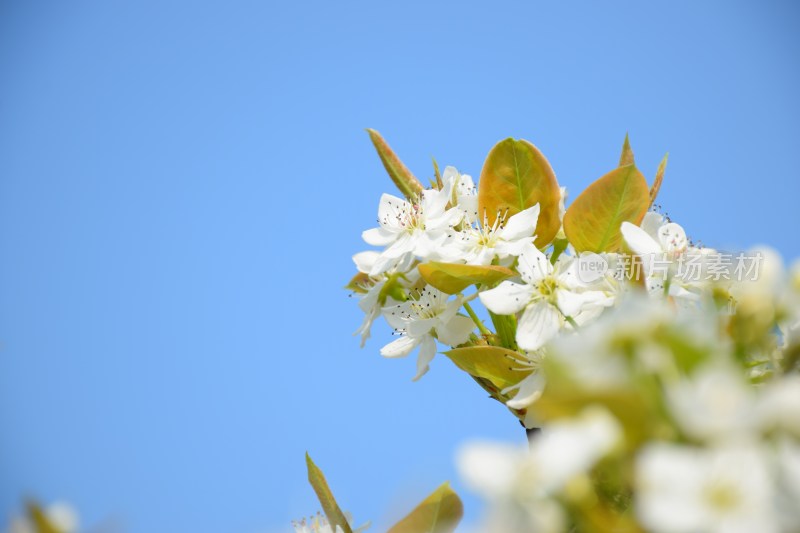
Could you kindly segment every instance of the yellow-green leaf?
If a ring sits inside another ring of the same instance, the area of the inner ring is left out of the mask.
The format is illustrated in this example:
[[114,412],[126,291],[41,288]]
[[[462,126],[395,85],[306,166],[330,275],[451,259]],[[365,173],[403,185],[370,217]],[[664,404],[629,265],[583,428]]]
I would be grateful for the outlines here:
[[578,252],[589,251],[597,253],[618,250],[622,241],[620,229],[622,222],[627,221],[638,225],[649,207],[649,192],[646,180],[639,170],[633,165],[626,165],[613,170],[593,183],[577,197],[569,207],[564,217],[564,230],[569,241]]
[[337,525],[340,526],[344,533],[352,533],[352,530],[344,514],[337,504],[333,495],[321,470],[315,464],[306,452],[306,460],[308,472],[308,479],[314,490],[319,500],[325,514],[331,526],[331,529],[335,530]]
[[560,228],[559,212],[560,190],[554,173],[547,159],[534,145],[527,141],[508,138],[496,144],[487,157],[480,176],[478,193],[479,213],[480,218],[486,216],[489,224],[493,224],[498,215],[509,217],[538,203],[541,208],[536,229],[536,245],[541,248],[551,242]]
[[379,133],[372,129],[367,129],[370,138],[388,174],[403,195],[410,199],[419,195],[424,188],[420,182],[402,162]]
[[620,158],[619,165],[620,167],[634,164],[634,154],[630,145],[629,138],[628,134],[626,133]]
[[471,346],[467,347],[457,348],[444,352],[459,368],[473,376],[488,380],[500,391],[518,383],[531,373],[531,368],[520,365],[521,355],[511,350],[496,346]]
[[418,268],[423,279],[430,285],[448,294],[456,294],[473,284],[493,284],[513,276],[514,272],[507,268],[493,265],[481,266],[435,262],[421,263]]
[[666,154],[659,165],[656,174],[653,184],[650,189],[649,196],[649,206],[652,206],[657,196],[661,186],[668,159],[668,154]]
[[450,533],[454,531],[463,516],[463,505],[457,494],[450,487],[446,481],[431,494],[412,511],[390,529],[387,533]]
[[28,515],[34,527],[35,533],[63,533],[61,529],[55,525],[53,523],[48,517],[40,505],[34,502],[28,502],[27,507]]

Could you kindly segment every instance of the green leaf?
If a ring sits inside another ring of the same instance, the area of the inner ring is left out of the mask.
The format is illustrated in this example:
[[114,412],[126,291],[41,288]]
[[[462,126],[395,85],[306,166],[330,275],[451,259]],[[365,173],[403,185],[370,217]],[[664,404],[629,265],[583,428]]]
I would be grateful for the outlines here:
[[514,276],[514,272],[508,268],[494,265],[480,266],[434,262],[429,262],[418,265],[419,271],[423,279],[430,285],[448,294],[456,294],[473,284],[482,284],[491,285],[508,278]]
[[463,505],[457,494],[450,487],[446,481],[431,494],[413,510],[390,529],[387,533],[450,533],[454,531],[463,516]]
[[417,197],[422,192],[423,188],[421,183],[401,161],[378,132],[372,129],[367,129],[370,138],[387,172],[392,180],[403,195],[410,199]]
[[569,241],[578,252],[589,251],[597,253],[618,250],[622,242],[620,227],[623,221],[627,221],[638,225],[649,207],[649,191],[645,178],[634,165],[626,165],[613,170],[593,183],[582,192],[569,207],[564,217],[564,230]]
[[627,132],[626,134],[620,158],[619,165],[620,167],[634,164],[634,154],[630,145],[629,138]]
[[649,196],[649,206],[652,206],[660,190],[663,180],[668,158],[668,154],[666,154],[659,165],[656,174],[653,184],[650,189]]
[[536,245],[541,248],[551,242],[560,228],[559,212],[560,190],[554,173],[549,163],[544,156],[534,145],[527,141],[508,138],[496,144],[489,153],[483,167],[480,177],[478,195],[479,217],[485,216],[491,226],[499,214],[509,217],[538,203],[541,208],[536,229]]
[[518,353],[505,348],[494,346],[470,346],[450,350],[443,353],[449,358],[461,369],[473,376],[488,380],[500,391],[518,383],[533,371],[528,367],[520,365],[520,360],[524,358]]
[[314,463],[307,452],[306,455],[306,460],[308,472],[308,479],[314,490],[319,500],[325,515],[330,523],[331,529],[335,530],[337,525],[340,526],[344,533],[352,533],[352,530],[344,514],[338,506],[332,493],[322,472]]

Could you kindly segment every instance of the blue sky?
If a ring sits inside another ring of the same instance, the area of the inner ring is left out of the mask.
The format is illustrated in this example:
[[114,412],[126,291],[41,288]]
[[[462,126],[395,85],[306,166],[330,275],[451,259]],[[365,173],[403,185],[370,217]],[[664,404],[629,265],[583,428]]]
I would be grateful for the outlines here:
[[219,2],[205,1],[71,2],[6,0],[0,4],[0,488],[0,518],[9,516],[25,496],[72,501],[88,524],[112,524],[129,533],[289,531],[289,521],[319,509],[305,478],[305,450],[323,467],[342,505],[380,530],[444,480],[453,480],[474,523],[480,505],[456,480],[452,458],[460,442],[473,437],[523,442],[524,434],[513,418],[440,355],[422,381],[413,384],[414,360],[383,360],[377,352],[390,336],[380,327],[363,351],[351,334],[362,318],[342,287],[352,273],[351,254],[364,249],[359,233],[374,224],[379,195],[392,189],[363,128],[378,128],[417,175],[431,176],[430,156],[476,176],[491,145],[508,136],[528,138],[548,156],[561,183],[575,194],[615,165],[623,137],[629,131],[640,168],[651,178],[665,151],[671,156],[659,203],[695,239],[719,248],[738,249],[767,242],[789,258],[800,257],[797,156],[800,139],[799,9],[794,2],[401,2]]

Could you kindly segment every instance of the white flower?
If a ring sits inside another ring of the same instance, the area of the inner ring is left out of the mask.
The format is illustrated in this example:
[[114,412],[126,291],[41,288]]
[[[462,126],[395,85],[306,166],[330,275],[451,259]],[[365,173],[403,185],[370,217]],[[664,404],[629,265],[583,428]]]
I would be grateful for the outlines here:
[[591,407],[585,410],[575,418],[554,422],[532,441],[529,449],[501,444],[475,443],[468,445],[459,452],[457,459],[458,468],[466,484],[479,493],[488,501],[489,512],[484,531],[515,532],[519,531],[560,532],[565,530],[565,517],[563,511],[554,499],[571,480],[587,474],[598,460],[613,450],[621,437],[621,430],[617,421],[604,409]]
[[424,190],[418,203],[413,203],[389,194],[383,194],[379,203],[378,220],[380,226],[363,232],[362,237],[369,244],[376,246],[387,246],[369,272],[370,276],[377,276],[404,261],[409,261],[408,256],[416,256],[424,259],[435,255],[442,246],[452,225],[458,221],[461,215],[457,209],[447,209],[453,184],[450,179],[441,190],[432,189]]
[[516,340],[520,348],[529,351],[534,351],[542,347],[555,336],[564,324],[567,317],[572,317],[590,308],[609,305],[614,301],[601,291],[589,290],[577,277],[573,267],[573,259],[562,255],[553,267],[544,254],[532,244],[527,244],[520,254],[517,268],[524,283],[504,281],[495,288],[480,293],[481,302],[491,311],[497,314],[508,315],[523,311],[518,321]]
[[436,338],[446,345],[455,346],[462,344],[468,340],[475,326],[470,318],[457,314],[464,300],[460,294],[454,299],[448,301],[448,295],[432,287],[427,287],[418,293],[416,299],[412,298],[400,304],[384,307],[383,312],[386,319],[401,337],[382,347],[380,354],[386,357],[405,357],[419,345],[420,351],[418,356],[416,380],[426,373],[436,352]]
[[773,490],[768,463],[760,449],[752,447],[738,447],[711,449],[696,449],[684,446],[656,443],[646,447],[637,459],[636,470],[637,493],[636,510],[641,523],[653,532],[686,533],[704,532],[709,533],[769,533],[778,531],[772,502]]
[[[400,279],[404,280],[409,287],[415,283],[419,277],[419,273],[416,269],[410,270],[412,261],[401,261],[390,270],[377,278],[369,277],[362,288],[365,290],[358,302],[359,307],[365,314],[364,320],[359,328],[353,334],[362,336],[360,345],[362,349],[370,335],[371,326],[375,319],[380,315],[383,304],[380,297],[389,275],[398,273],[403,274]],[[365,251],[354,255],[353,260],[360,273],[368,274],[381,256],[377,251]],[[409,253],[405,258],[413,260]],[[395,302],[389,298],[391,304]]]
[[[343,529],[338,525],[333,529],[327,519],[319,513],[307,519],[304,518],[299,521],[293,521],[292,525],[296,533],[343,533]],[[357,528],[352,528],[352,518],[349,513],[345,513],[345,517],[351,527],[355,533],[361,533],[369,527],[369,523],[363,525]]]
[[715,252],[709,248],[702,249],[691,246],[682,227],[676,223],[670,222],[665,223],[664,218],[655,212],[647,212],[640,227],[628,222],[623,222],[620,229],[627,246],[642,259],[647,286],[650,293],[656,295],[663,295],[666,287],[667,293],[683,305],[691,304],[699,299],[699,295],[708,283],[704,274],[707,270],[708,257]]
[[708,441],[731,441],[738,438],[750,438],[758,423],[756,405],[756,396],[751,385],[745,381],[743,372],[728,365],[713,364],[697,369],[690,378],[681,380],[668,386],[666,393],[671,412],[683,430],[693,438]]
[[489,442],[474,442],[466,445],[459,451],[456,461],[459,472],[466,485],[486,500],[486,513],[477,531],[484,533],[515,533],[524,531],[535,533],[563,533],[566,525],[566,514],[559,504],[538,486],[538,466],[531,458],[530,453],[525,447]]
[[758,406],[758,414],[757,418],[762,428],[766,431],[778,429],[792,434],[800,439],[800,375],[792,374],[779,377],[765,384]]
[[[78,531],[79,525],[79,520],[78,515],[74,508],[68,504],[61,502],[56,502],[43,509],[45,518],[51,526],[61,533],[74,533]],[[20,516],[12,519],[9,526],[8,533],[36,533],[42,531],[31,520],[28,516]]]
[[442,177],[443,184],[452,183],[452,193],[451,204],[457,208],[461,215],[461,219],[469,223],[475,221],[478,215],[478,204],[477,189],[471,176],[466,174],[460,174],[455,167],[449,166],[444,169]]
[[535,237],[534,233],[540,211],[539,203],[510,217],[507,221],[502,217],[498,217],[492,226],[480,226],[470,225],[456,235],[452,245],[456,255],[455,259],[473,265],[490,265],[496,256],[500,260],[520,255],[526,244],[531,244]]
[[800,523],[800,508],[797,504],[800,499],[800,444],[784,437],[777,443],[778,479],[777,504],[779,515],[779,519],[782,523],[784,531],[794,531]]

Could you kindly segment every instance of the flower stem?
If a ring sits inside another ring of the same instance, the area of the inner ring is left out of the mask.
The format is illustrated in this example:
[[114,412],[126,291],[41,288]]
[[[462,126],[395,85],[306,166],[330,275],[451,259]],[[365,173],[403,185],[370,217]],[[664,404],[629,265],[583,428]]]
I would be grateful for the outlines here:
[[472,308],[467,301],[463,301],[463,306],[471,318],[478,328],[482,335],[490,335],[493,333],[487,328],[486,328]]

